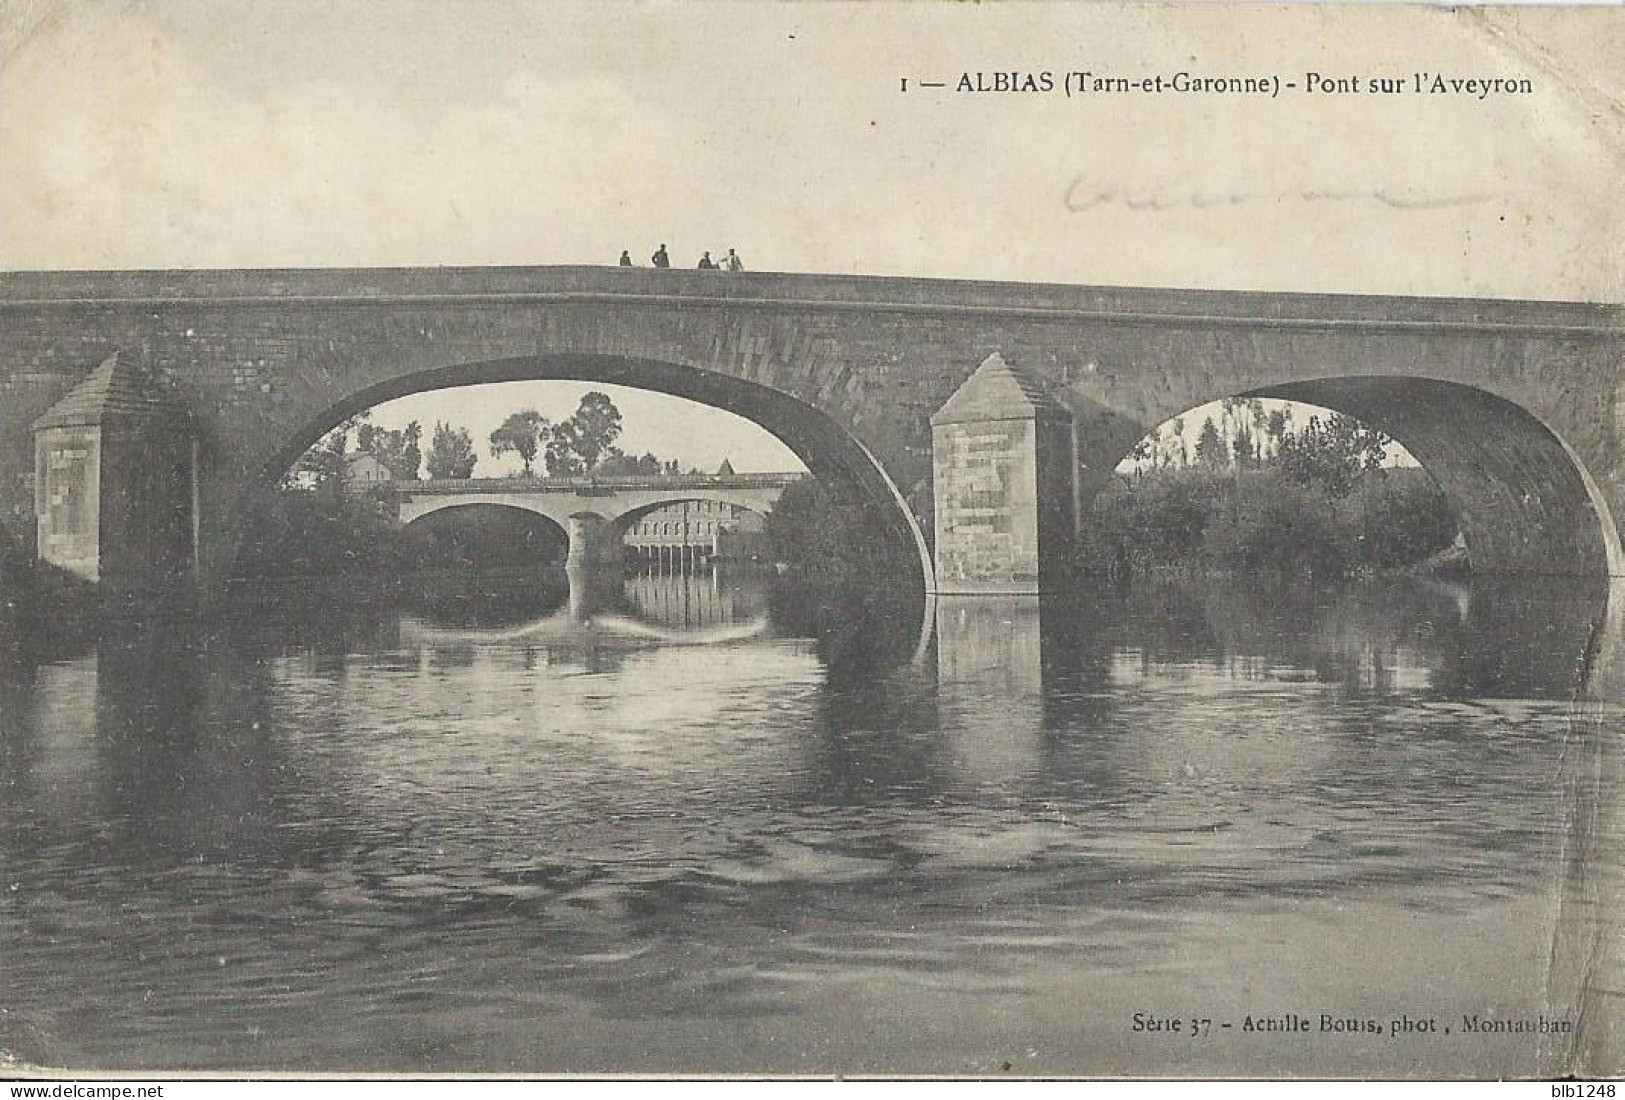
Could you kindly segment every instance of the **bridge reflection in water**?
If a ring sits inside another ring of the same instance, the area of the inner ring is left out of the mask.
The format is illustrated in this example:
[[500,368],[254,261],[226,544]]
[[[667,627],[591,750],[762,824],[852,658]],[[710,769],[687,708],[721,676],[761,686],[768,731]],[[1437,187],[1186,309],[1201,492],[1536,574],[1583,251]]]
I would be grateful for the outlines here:
[[617,566],[570,565],[561,569],[459,577],[435,576],[421,587],[410,605],[441,626],[464,625],[538,628],[548,622],[562,629],[608,619],[632,620],[661,631],[691,631],[765,620],[768,604],[759,572],[749,567],[705,566],[677,572],[630,573]]
[[[1619,645],[1587,588],[1371,582],[1328,591],[1216,582],[1046,603],[1004,598],[937,601],[922,646],[919,606],[746,575],[623,578],[600,581],[462,577],[462,616],[423,593],[403,612],[308,593],[301,613],[271,598],[187,648],[151,632],[108,638],[98,653],[0,683],[0,853],[9,876],[8,1012],[0,1018],[0,1047],[28,1061],[79,1066],[126,1064],[132,1050],[159,1066],[512,1070],[997,1071],[1015,1026],[1036,1073],[1157,1072],[1145,1053],[1102,1038],[1151,999],[1189,997],[1240,1012],[1259,1000],[1377,1013],[1427,1001],[1437,1011],[1581,1017],[1576,991],[1620,988],[1603,965],[1618,928],[1603,907],[1621,835],[1598,792],[1618,791]],[[1271,1049],[1272,1066],[1289,1072],[1507,1074],[1560,1064],[1537,1036]],[[1216,1043],[1182,1056],[1181,1072],[1241,1072],[1259,1052]],[[853,1018],[931,1021],[920,1028],[844,1028]],[[710,1037],[719,1017],[731,1023],[726,1066]],[[1583,1041],[1615,1039],[1605,1011]]]

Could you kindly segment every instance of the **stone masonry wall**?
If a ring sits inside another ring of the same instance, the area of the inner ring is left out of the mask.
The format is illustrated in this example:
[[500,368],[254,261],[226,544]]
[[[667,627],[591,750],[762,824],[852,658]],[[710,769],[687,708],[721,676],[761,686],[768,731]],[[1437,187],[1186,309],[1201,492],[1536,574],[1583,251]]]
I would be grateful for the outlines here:
[[[1009,285],[925,280],[576,268],[380,271],[0,274],[0,520],[15,536],[32,528],[32,421],[114,349],[137,357],[190,406],[203,437],[205,569],[217,575],[232,553],[246,491],[344,415],[383,399],[454,383],[554,376],[640,385],[719,405],[758,421],[800,452],[815,472],[887,503],[894,484],[920,520],[930,520],[930,417],[988,353],[998,351],[1052,387],[1074,411],[1084,484],[1095,484],[1150,425],[1217,397],[1326,378],[1437,379],[1483,390],[1529,413],[1515,431],[1547,425],[1587,470],[1616,519],[1625,513],[1625,340],[1619,306]],[[1506,562],[1514,568],[1571,552],[1535,541]],[[1524,521],[1515,513],[1482,517],[1485,529]]]
[[938,592],[1039,592],[1040,569],[1035,424],[1031,419],[941,424],[934,428],[936,503],[935,526],[936,584]]

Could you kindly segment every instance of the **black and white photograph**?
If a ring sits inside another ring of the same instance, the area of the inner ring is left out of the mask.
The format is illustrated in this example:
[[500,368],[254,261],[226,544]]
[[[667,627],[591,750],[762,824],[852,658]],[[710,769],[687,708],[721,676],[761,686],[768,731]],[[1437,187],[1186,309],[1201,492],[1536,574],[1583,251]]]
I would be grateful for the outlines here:
[[1625,8],[1544,6],[497,0],[0,0],[0,1079],[600,1078],[1592,1081],[1625,1073]]

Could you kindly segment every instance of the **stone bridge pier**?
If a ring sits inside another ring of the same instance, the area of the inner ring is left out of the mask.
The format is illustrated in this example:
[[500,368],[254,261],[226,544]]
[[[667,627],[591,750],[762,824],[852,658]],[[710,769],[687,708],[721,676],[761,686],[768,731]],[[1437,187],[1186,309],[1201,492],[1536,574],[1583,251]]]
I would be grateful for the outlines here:
[[568,516],[566,531],[568,540],[567,569],[619,570],[624,565],[619,532],[612,523],[599,514],[588,512],[580,512]]

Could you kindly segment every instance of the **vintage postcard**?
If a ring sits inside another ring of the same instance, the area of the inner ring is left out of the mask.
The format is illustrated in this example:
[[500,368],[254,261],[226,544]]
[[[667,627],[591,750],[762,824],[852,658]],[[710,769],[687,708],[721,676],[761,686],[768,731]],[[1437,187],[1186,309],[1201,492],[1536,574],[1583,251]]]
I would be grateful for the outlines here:
[[1618,7],[657,3],[0,0],[0,1076],[267,1074],[1599,1079],[1625,1070],[1622,765],[1625,692],[1625,11]]

